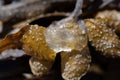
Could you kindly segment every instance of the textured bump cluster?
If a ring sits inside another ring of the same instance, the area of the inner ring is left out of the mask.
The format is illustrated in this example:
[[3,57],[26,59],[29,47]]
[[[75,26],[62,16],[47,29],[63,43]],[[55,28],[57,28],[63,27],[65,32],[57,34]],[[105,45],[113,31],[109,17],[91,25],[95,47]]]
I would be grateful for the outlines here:
[[55,59],[56,55],[54,51],[50,49],[46,42],[46,39],[44,35],[44,31],[47,29],[41,26],[35,25],[31,25],[29,30],[23,35],[22,40],[21,40],[23,44],[23,48],[26,52],[32,56],[33,56],[39,59],[43,59],[47,60],[52,61]]
[[97,13],[96,18],[102,18],[102,21],[106,22],[106,24],[114,30],[116,30],[114,31],[118,34],[116,35],[120,35],[120,11],[112,10],[104,10],[106,11],[98,12],[98,15]]
[[84,22],[86,22],[87,29],[87,33],[89,38],[90,43],[91,41],[92,46],[94,46],[97,50],[101,51],[104,55],[113,56],[113,57],[116,56],[120,56],[120,48],[119,44],[120,46],[120,41],[118,37],[112,29],[108,27],[107,26],[105,23],[100,21],[96,19],[88,19]]
[[29,61],[29,62],[31,69],[32,73],[38,76],[42,76],[43,74],[47,73],[49,69],[48,68],[48,67],[43,64],[45,62],[41,61],[40,61],[36,58],[32,57]]
[[89,64],[91,61],[90,54],[89,56],[89,51],[87,47],[85,47],[81,52],[77,51],[72,51],[71,53],[65,52],[64,51],[61,55],[62,59],[62,66],[61,64],[62,68],[62,77],[66,80],[80,80],[82,76],[84,76],[88,70],[90,65]]

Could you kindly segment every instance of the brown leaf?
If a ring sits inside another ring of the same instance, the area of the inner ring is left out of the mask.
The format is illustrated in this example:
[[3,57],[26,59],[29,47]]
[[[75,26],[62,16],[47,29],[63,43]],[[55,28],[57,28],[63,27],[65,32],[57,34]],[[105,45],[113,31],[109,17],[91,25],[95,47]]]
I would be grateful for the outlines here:
[[6,35],[6,37],[0,41],[0,53],[5,50],[8,49],[13,48],[17,48],[21,47],[21,43],[20,40],[24,33],[29,29],[29,25],[25,25],[27,26],[24,26],[21,30],[14,34],[10,34]]

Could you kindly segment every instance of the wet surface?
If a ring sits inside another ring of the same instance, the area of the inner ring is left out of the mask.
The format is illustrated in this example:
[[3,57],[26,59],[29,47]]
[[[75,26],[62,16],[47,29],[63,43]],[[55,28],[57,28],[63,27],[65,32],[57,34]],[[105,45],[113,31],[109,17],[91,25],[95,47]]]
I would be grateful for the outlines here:
[[[87,73],[81,80],[119,80],[120,78],[120,59],[118,58],[115,59],[111,58],[105,57],[99,54],[95,54],[98,53],[93,47],[89,46],[91,51],[92,59],[92,63],[99,65],[101,68],[105,73],[103,74],[99,74],[92,72]],[[31,73],[29,65],[29,60],[30,56],[25,56],[15,59],[11,59],[11,58],[3,60],[0,60],[0,80],[29,80],[29,79],[25,79],[25,76],[24,78],[23,73]],[[32,80],[63,80],[61,76],[60,70],[61,70],[60,64],[61,60],[60,61],[60,56],[58,55],[51,71],[49,75],[44,75],[43,77],[39,77],[39,79],[37,77],[34,79],[30,79]],[[68,3],[65,1],[61,2],[52,3],[52,6],[48,8],[48,12],[47,10],[46,13],[49,12],[59,11],[70,12],[72,11],[75,3],[75,1],[74,0],[72,4],[71,2]],[[46,27],[55,20],[59,20],[65,17],[66,16],[51,16],[49,17],[44,17],[33,21],[29,24],[36,24],[41,25]],[[2,38],[13,29],[12,26],[15,23],[22,21],[22,19],[21,18],[17,18],[16,21],[13,20],[3,23],[4,27],[3,29],[4,32],[0,34],[0,38]],[[115,9],[120,10],[119,1],[120,0],[114,0],[113,3],[110,4],[104,8],[99,10],[110,9]],[[93,14],[92,14],[93,12],[90,12],[90,14],[86,14],[82,16],[80,16],[80,18],[93,17],[95,13]],[[11,3],[11,0],[5,0],[5,3],[3,4],[7,5]],[[71,8],[67,7],[64,6],[67,4],[71,5]],[[91,10],[91,6],[89,9],[88,7],[88,11],[92,11]],[[97,11],[97,9],[92,9],[94,11],[94,10]],[[86,8],[84,10],[86,13]],[[95,8],[95,6],[92,7],[92,8]],[[65,3],[64,4],[64,5],[61,4]],[[91,3],[94,4],[96,3]],[[14,17],[13,18],[14,20]]]

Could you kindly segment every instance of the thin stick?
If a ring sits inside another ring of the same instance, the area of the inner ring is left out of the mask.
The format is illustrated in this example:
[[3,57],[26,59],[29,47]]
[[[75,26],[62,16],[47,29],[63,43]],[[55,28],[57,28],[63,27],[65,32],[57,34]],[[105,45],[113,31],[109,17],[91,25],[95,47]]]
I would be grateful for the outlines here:
[[76,20],[78,17],[78,16],[82,14],[82,10],[83,0],[77,0],[76,3],[76,5],[73,12],[72,13],[70,17]]
[[82,10],[83,0],[77,0],[76,3],[76,5],[72,13],[69,17],[63,19],[55,23],[50,25],[49,27],[54,26],[60,26],[66,23],[67,21],[72,20],[77,20],[78,17],[81,13],[82,15]]

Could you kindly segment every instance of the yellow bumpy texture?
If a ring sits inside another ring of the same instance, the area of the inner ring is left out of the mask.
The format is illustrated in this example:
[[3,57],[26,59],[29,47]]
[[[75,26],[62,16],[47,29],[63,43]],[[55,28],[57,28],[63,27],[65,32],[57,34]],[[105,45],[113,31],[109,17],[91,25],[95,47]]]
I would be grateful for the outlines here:
[[33,57],[29,60],[29,62],[31,70],[34,75],[41,76],[45,74],[48,74],[50,69],[51,69],[51,68],[53,64],[54,63],[49,61],[43,60],[38,60],[37,58]]
[[81,51],[72,50],[74,51],[71,52],[62,52],[61,55],[61,68],[62,72],[61,70],[62,74],[62,77],[66,80],[80,80],[82,76],[84,76],[87,72],[89,69],[90,65],[89,65],[91,61],[91,60],[88,47],[83,48]]
[[29,30],[23,35],[22,40],[21,40],[23,44],[23,48],[28,54],[37,58],[40,60],[44,59],[45,60],[54,61],[54,60],[56,56],[55,52],[49,48],[49,47],[46,42],[46,39],[44,35],[44,31],[46,31],[46,28],[45,28],[41,26],[35,25],[31,25]]
[[102,18],[106,23],[107,25],[108,23],[108,26],[112,28],[114,30],[116,31],[114,32],[118,33],[116,34],[120,36],[120,11],[114,10],[106,10],[104,11],[98,12],[96,16],[94,17],[98,18]]
[[97,50],[102,52],[104,56],[105,55],[115,57],[116,57],[120,56],[120,41],[118,37],[115,33],[111,28],[110,28],[106,26],[108,25],[103,22],[97,19],[89,19],[85,20],[85,21],[87,28],[87,32],[89,39],[90,43],[91,41],[92,46],[94,46]]

